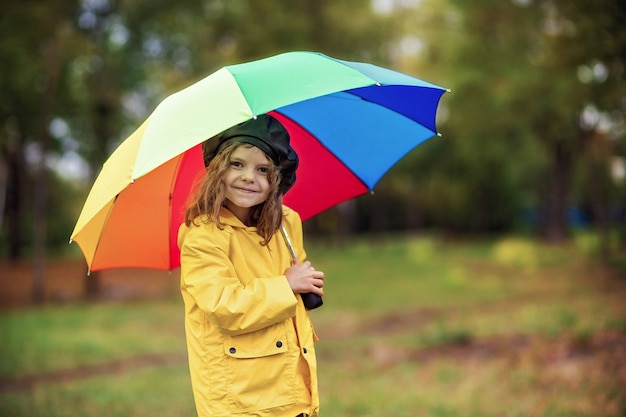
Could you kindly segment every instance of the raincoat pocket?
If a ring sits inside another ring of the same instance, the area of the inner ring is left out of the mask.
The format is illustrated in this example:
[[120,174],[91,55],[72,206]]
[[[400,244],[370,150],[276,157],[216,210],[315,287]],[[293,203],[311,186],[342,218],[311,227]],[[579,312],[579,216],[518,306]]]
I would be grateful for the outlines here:
[[241,335],[225,337],[223,346],[226,361],[226,379],[228,386],[227,390],[233,410],[244,411],[261,410],[295,403],[296,394],[295,389],[295,377],[297,356],[298,350],[289,346],[284,325],[281,323],[265,329]]

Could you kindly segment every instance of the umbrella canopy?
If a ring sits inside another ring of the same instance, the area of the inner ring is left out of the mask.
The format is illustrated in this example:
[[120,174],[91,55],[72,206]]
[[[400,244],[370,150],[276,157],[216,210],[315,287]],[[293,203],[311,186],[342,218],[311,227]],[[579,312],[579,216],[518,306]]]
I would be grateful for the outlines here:
[[289,130],[292,145],[300,157],[296,185],[285,195],[284,203],[300,213],[303,221],[342,201],[368,192],[391,167],[410,150],[437,133],[435,119],[438,102],[446,89],[407,75],[370,64],[338,60],[319,53],[291,52],[256,61],[224,67],[187,88],[167,97],[138,129],[117,148],[105,163],[88,196],[71,237],[80,247],[91,270],[122,267],[173,269],[180,265],[176,235],[183,218],[183,206],[197,177],[204,173],[201,144],[228,128],[258,115],[270,112]]

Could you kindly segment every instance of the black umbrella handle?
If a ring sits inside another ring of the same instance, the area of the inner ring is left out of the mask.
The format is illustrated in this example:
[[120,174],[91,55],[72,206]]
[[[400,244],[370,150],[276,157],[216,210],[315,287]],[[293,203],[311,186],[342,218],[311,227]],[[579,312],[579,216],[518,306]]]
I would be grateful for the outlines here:
[[[301,296],[306,309],[309,310],[315,309],[323,305],[322,297],[314,293],[302,293]],[[289,250],[294,264],[298,262],[297,256],[294,249],[289,236],[283,223],[281,226],[281,233],[287,246]]]

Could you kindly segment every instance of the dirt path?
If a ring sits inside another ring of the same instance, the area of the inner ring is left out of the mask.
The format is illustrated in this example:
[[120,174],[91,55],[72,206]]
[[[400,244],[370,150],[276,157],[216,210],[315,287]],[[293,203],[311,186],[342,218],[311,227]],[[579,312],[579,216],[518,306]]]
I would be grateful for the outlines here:
[[[375,342],[376,338],[372,337],[372,342],[365,355],[382,371],[414,360],[423,366],[430,362],[442,360],[458,363],[465,363],[477,361],[504,361],[512,366],[522,362],[544,370],[546,375],[552,378],[581,378],[592,373],[602,373],[611,378],[617,385],[626,387],[626,333],[614,330],[605,330],[583,338],[565,332],[550,338],[540,335],[512,335],[477,338],[470,336],[438,345],[414,349],[389,346]],[[98,365],[85,366],[37,375],[0,379],[0,394],[32,390],[37,385],[63,383],[96,376],[121,374],[145,368],[173,365],[186,366],[187,356],[180,354],[155,354],[130,357]],[[377,331],[387,334],[403,331],[401,326],[391,328],[382,326],[370,331],[370,336],[376,336]],[[396,314],[380,318],[380,322],[394,323]],[[340,335],[333,329],[325,329],[326,337],[333,339],[333,334]]]
[[186,365],[187,355],[165,354],[161,355],[145,355],[126,358],[111,362],[89,366],[85,366],[37,375],[33,375],[16,378],[0,378],[0,393],[4,393],[17,392],[31,390],[37,385],[44,384],[54,384],[72,381],[85,378],[102,375],[109,375],[122,374],[143,368],[162,366],[177,364]]

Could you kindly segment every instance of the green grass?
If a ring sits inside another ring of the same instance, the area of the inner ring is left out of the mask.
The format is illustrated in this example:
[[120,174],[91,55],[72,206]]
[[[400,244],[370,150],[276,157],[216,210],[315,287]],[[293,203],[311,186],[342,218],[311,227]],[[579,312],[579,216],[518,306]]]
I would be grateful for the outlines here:
[[181,352],[185,352],[182,306],[177,302],[148,303],[77,304],[65,306],[48,306],[38,309],[17,310],[3,313],[0,322],[0,334],[2,334],[2,360],[0,364],[0,378],[17,377],[46,373],[69,368],[79,365],[93,365],[133,356],[152,354]]
[[[608,277],[605,270],[594,263],[592,241],[583,235],[567,248],[550,247],[522,238],[473,241],[447,241],[436,236],[396,237],[377,240],[361,240],[339,247],[321,243],[308,245],[308,254],[315,267],[326,272],[325,305],[310,314],[321,339],[317,346],[323,417],[402,416],[464,417],[499,416],[626,416],[624,345],[626,338],[626,281]],[[101,372],[54,382],[36,382],[26,390],[0,391],[0,416],[195,416],[185,354],[182,302],[177,298],[139,302],[57,305],[0,312],[1,356],[0,379],[21,380],[80,367],[97,367],[107,363],[151,355],[169,355],[180,360],[151,366],[133,366]]]
[[40,385],[29,391],[7,394],[0,396],[0,415],[5,416],[91,417],[96,416],[126,417],[131,416],[194,416],[195,411],[187,367],[183,365],[171,365],[149,369],[141,369],[119,375],[104,375],[58,384]]

